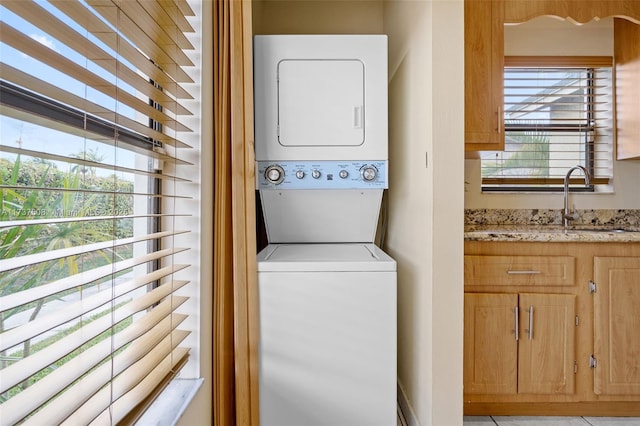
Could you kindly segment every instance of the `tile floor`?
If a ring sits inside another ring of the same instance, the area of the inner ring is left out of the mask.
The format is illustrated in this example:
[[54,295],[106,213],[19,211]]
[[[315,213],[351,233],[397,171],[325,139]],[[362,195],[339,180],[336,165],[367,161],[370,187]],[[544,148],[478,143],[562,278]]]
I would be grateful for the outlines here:
[[[463,419],[463,426],[640,426],[640,417],[574,417],[552,416],[465,416]],[[397,426],[408,426],[399,408]]]
[[496,416],[486,417],[464,416],[464,426],[640,426],[640,417],[559,417],[555,416],[551,417],[540,416],[532,417],[510,416]]

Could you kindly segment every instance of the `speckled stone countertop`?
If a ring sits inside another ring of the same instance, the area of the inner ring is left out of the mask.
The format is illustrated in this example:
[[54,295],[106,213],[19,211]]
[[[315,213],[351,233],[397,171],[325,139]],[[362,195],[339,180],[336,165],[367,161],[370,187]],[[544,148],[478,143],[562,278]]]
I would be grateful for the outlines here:
[[464,235],[466,241],[494,241],[581,242],[640,242],[640,210],[578,210],[578,218],[572,222],[568,230],[564,230],[562,224],[562,211],[535,209],[531,210],[519,209],[478,209],[476,210],[465,210],[465,231]]

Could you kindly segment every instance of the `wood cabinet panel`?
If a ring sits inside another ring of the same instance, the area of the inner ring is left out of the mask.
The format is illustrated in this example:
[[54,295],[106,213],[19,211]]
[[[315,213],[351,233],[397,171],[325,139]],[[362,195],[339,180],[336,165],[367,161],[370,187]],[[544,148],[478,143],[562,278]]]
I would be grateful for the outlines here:
[[515,338],[515,308],[517,304],[517,294],[477,294],[467,293],[464,299],[465,316],[464,323],[464,389],[467,394],[512,394],[517,392],[517,342]]
[[504,42],[503,9],[501,0],[465,0],[464,7],[465,67],[465,150],[469,151],[490,150],[499,150],[504,149],[504,125],[503,120],[504,84],[503,80],[504,64]]
[[614,19],[614,49],[616,84],[615,88],[616,94],[617,160],[640,158],[640,26],[624,19]]
[[465,286],[519,286],[532,285],[555,286],[570,286],[575,284],[575,258],[570,256],[473,256],[469,255],[464,257],[465,281]]
[[464,381],[465,394],[504,394],[508,395],[523,394],[574,394],[575,331],[575,296],[558,294],[519,294],[465,293]]
[[575,346],[575,296],[558,294],[520,294],[519,299],[521,329],[526,330],[522,334],[519,342],[518,371],[518,392],[536,394],[573,394],[575,389],[574,380]]
[[610,0],[600,1],[596,0],[570,1],[548,0],[504,0],[504,18],[506,23],[521,23],[540,16],[555,16],[561,18],[567,18],[579,23],[585,23],[597,18],[602,18],[616,16],[629,18],[640,22],[640,2],[636,1],[622,0]]
[[594,277],[597,288],[594,298],[594,352],[597,363],[594,373],[594,392],[599,395],[640,395],[640,257],[594,257]]

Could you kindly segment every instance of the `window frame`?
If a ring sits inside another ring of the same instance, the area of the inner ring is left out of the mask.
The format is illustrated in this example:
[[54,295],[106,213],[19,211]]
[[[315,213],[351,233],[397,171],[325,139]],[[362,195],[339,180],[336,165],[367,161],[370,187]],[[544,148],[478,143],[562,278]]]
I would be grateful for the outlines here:
[[[509,68],[513,69],[522,68],[535,69],[582,68],[586,73],[590,74],[586,105],[587,110],[584,124],[595,133],[595,127],[593,104],[595,72],[599,68],[609,68],[611,73],[611,87],[609,95],[614,96],[613,58],[609,56],[505,56],[504,66],[505,70]],[[511,178],[507,177],[489,178],[481,177],[481,191],[488,193],[513,192],[562,192],[563,178],[529,178],[519,177]],[[611,184],[612,176],[604,177],[595,176],[595,148],[598,140],[591,141],[585,140],[585,157],[580,164],[588,169],[592,177],[591,185],[572,188],[572,190],[583,192],[597,192],[597,185],[605,186]],[[573,129],[553,129],[553,124],[545,127],[508,124],[503,117],[505,139],[508,131],[534,131],[547,130],[573,132]],[[610,130],[615,132],[615,105],[612,101],[610,114],[612,124]],[[572,183],[583,182],[581,177],[576,176],[571,179]],[[611,135],[611,145],[615,144],[615,136]],[[575,128],[581,128],[582,124],[576,124]],[[503,110],[506,117],[507,112],[505,107]],[[607,160],[612,163],[613,157]]]
[[[46,97],[2,80],[0,86],[2,106],[7,108],[3,108],[3,115],[37,125],[41,125],[46,122],[45,127],[75,135],[81,134],[97,136],[102,139],[112,139],[120,144],[126,144],[129,150],[135,153],[144,153],[149,159],[158,157],[155,152],[163,150],[163,143],[150,136],[139,134],[129,128],[101,118],[84,111]],[[175,182],[185,181],[175,176],[174,177],[176,165],[182,163],[165,164],[165,170],[169,169],[169,178],[152,177],[155,174],[162,174],[162,162],[155,171],[151,171],[145,176],[151,190],[148,194],[151,195],[149,205],[153,209],[147,222],[150,227],[146,234],[155,234],[164,219],[152,216],[159,213],[165,208],[167,201],[159,196],[165,196],[164,188],[167,188],[166,198],[171,198],[175,201],[175,197],[183,198],[176,189]],[[200,93],[200,81],[202,73],[199,69],[187,73],[193,75],[197,74],[199,78],[185,84],[190,87],[190,91],[196,90]],[[156,252],[162,250],[162,239],[158,238],[147,238],[150,248],[146,252]],[[185,364],[188,356],[182,357],[171,373],[164,381],[165,386]],[[190,246],[197,250],[199,242],[198,226],[188,229],[197,232],[188,238]],[[151,119],[148,127],[154,131],[148,134],[163,133],[162,123]],[[202,107],[199,95],[197,99],[191,98],[186,102],[196,108],[194,112],[196,117],[200,117],[198,109]],[[170,136],[168,130],[167,137],[173,141],[165,147],[172,152],[176,146],[183,144],[178,138]],[[197,272],[188,275],[194,283],[195,293],[199,292],[199,283]],[[158,260],[146,263],[150,267],[149,272],[159,269],[162,265]],[[148,292],[160,285],[160,279],[148,282]],[[192,322],[198,315],[197,309],[199,305],[198,301],[192,298],[191,307],[196,306],[195,315],[191,317]],[[200,191],[200,186],[197,182],[191,185],[191,181],[186,181],[191,190]],[[187,122],[196,124],[194,130],[200,127],[200,119],[187,118]],[[200,141],[197,135],[193,134],[185,136],[188,141]],[[185,216],[176,213],[175,208],[172,213],[174,222],[180,222],[181,218],[176,216]],[[78,159],[76,163],[81,165],[92,164],[88,159]],[[155,102],[150,101],[149,105],[158,110],[163,111]],[[200,335],[196,325],[194,336],[199,343]],[[192,352],[200,350],[199,344],[190,347]],[[198,266],[198,262],[190,259],[188,263]],[[200,58],[199,52],[192,55],[193,59]],[[200,221],[200,214],[194,214],[195,220]],[[184,255],[176,254],[176,257],[185,257],[194,255]],[[174,239],[176,226],[172,227],[174,234],[170,238]],[[163,90],[160,86],[151,81],[158,89]],[[193,158],[195,153],[190,153],[189,158]],[[202,19],[203,17],[200,11],[197,15]],[[199,374],[199,368],[196,366],[196,374]],[[200,151],[200,146],[196,145],[196,150]],[[159,158],[169,158],[160,154]],[[49,190],[46,188],[39,188],[39,190]],[[46,150],[42,154],[46,158]],[[186,3],[181,0],[176,3]],[[85,139],[92,139],[88,135]],[[20,147],[15,151],[22,151]],[[198,161],[191,161],[197,165]],[[200,361],[196,355],[196,362]],[[196,166],[193,172],[197,173]],[[193,219],[186,220],[191,223]],[[117,188],[113,193],[118,193]],[[112,406],[115,401],[110,401]],[[134,409],[133,413],[140,410]],[[55,153],[49,155],[55,157]],[[23,119],[28,116],[32,118]],[[117,163],[113,165],[118,168]],[[92,192],[82,190],[82,192]],[[195,203],[199,205],[197,199]],[[115,240],[116,236],[111,236]],[[114,356],[114,352],[109,356]],[[136,415],[141,415],[139,411]]]

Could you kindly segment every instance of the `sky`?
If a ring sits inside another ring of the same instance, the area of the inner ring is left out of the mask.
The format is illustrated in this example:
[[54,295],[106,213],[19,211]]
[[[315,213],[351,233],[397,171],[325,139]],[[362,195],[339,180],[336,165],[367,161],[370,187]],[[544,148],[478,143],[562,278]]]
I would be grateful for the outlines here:
[[[82,138],[11,118],[0,114],[0,145],[16,147],[66,156],[94,150],[107,163],[133,168],[135,159],[132,153],[123,149],[116,150],[114,146]],[[122,115],[135,119],[135,114],[132,109],[78,81],[18,51],[4,43],[0,43],[0,61],[14,67],[100,105],[116,111]],[[90,70],[97,75],[111,83],[116,83],[116,77],[96,65],[40,29],[27,22],[0,5],[0,19],[4,25],[9,25],[52,50],[52,55],[59,54]],[[113,55],[113,51],[89,34],[44,0],[38,0],[36,2],[106,51]],[[131,87],[119,81],[118,88],[133,94],[135,92]],[[15,158],[15,155],[5,152],[0,152],[0,158]],[[59,168],[64,169],[71,166],[59,162]],[[124,65],[130,66],[127,62],[119,58]],[[113,172],[107,171],[99,172],[108,175]]]

